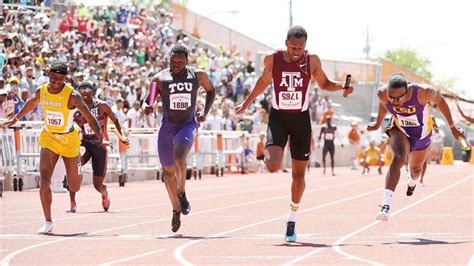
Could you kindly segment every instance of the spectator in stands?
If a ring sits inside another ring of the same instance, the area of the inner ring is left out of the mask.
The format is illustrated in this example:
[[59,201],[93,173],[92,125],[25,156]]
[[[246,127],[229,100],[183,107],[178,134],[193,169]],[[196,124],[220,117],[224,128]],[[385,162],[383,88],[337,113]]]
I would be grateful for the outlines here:
[[135,101],[133,105],[133,108],[127,112],[128,124],[128,128],[142,128],[144,123],[144,114],[142,109],[141,108],[141,104],[139,101]]
[[359,162],[358,155],[360,148],[360,135],[358,129],[358,124],[356,121],[352,121],[351,125],[351,129],[348,133],[349,147],[349,155],[352,162],[352,166],[351,169],[354,170],[358,170],[358,169]]
[[7,117],[7,111],[6,113],[7,105],[7,98],[8,92],[4,89],[0,88],[0,119],[6,119]]
[[206,120],[205,127],[205,129],[209,130],[218,131],[224,129],[222,128],[223,124],[223,119],[221,115],[219,113],[217,109],[218,108],[213,107],[210,112]]

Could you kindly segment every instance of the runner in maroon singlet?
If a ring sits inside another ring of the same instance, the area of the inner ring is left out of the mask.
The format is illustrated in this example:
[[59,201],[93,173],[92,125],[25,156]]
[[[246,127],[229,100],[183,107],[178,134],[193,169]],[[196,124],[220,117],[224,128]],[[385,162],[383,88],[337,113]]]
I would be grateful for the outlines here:
[[272,107],[270,113],[267,134],[265,157],[265,163],[270,172],[277,172],[282,164],[283,152],[290,136],[290,148],[292,160],[292,177],[290,213],[287,218],[285,240],[289,242],[296,242],[295,224],[296,216],[305,186],[305,172],[310,154],[311,132],[311,123],[308,110],[309,102],[308,84],[311,78],[315,79],[322,90],[333,91],[344,90],[344,97],[353,92],[351,85],[345,89],[343,83],[334,81],[328,78],[322,69],[319,57],[314,54],[310,54],[305,48],[307,37],[306,30],[300,26],[295,26],[289,29],[285,43],[287,48],[285,51],[278,51],[264,58],[264,69],[251,93],[243,103],[236,107],[236,114],[242,114],[258,95],[264,92],[273,80],[272,101]]
[[[81,157],[81,164],[84,165],[92,158],[93,180],[93,184],[95,188],[102,195],[102,206],[104,211],[108,211],[110,205],[110,201],[106,187],[103,183],[107,169],[107,150],[103,148],[89,125],[82,114],[77,111],[74,116],[74,121],[80,126],[82,133],[82,137],[81,146],[85,147],[85,152]],[[89,81],[85,81],[79,85],[78,90],[91,113],[98,121],[104,136],[108,141],[107,128],[107,121],[109,117],[114,124],[119,133],[123,135],[120,123],[108,104],[102,100],[95,99],[96,87]],[[69,212],[76,212],[76,203],[75,196],[76,192],[70,190],[70,208]],[[126,139],[125,144],[128,144],[128,139]]]

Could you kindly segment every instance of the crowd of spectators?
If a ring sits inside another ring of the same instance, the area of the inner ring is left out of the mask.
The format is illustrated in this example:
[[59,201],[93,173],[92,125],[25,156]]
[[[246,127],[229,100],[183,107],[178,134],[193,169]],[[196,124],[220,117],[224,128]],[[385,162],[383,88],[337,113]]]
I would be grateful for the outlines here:
[[[145,8],[133,7],[87,7],[80,5],[58,14],[50,9],[4,8],[3,13],[5,20],[0,30],[0,40],[3,45],[0,50],[0,67],[2,71],[0,78],[0,119],[17,113],[37,87],[48,81],[48,68],[51,63],[58,60],[67,63],[70,71],[66,81],[74,87],[86,80],[92,81],[98,88],[97,97],[109,103],[121,122],[126,127],[158,127],[161,120],[162,105],[159,101],[152,116],[145,116],[142,108],[149,86],[150,77],[168,66],[170,50],[175,43],[185,44],[190,51],[189,58],[190,65],[206,70],[217,91],[217,98],[206,122],[202,127],[211,130],[247,130],[258,134],[265,130],[271,101],[269,93],[260,95],[244,116],[235,115],[234,110],[236,103],[240,103],[250,92],[257,80],[254,63],[242,57],[238,51],[232,53],[223,46],[210,47],[188,36],[181,30],[171,28],[173,14],[161,5]],[[313,90],[310,95],[310,106],[312,122],[324,124],[326,117],[333,115],[330,99],[319,95]],[[42,111],[38,108],[32,114],[25,116],[22,120],[42,120]],[[202,95],[198,98],[197,108],[203,108],[205,99]]]

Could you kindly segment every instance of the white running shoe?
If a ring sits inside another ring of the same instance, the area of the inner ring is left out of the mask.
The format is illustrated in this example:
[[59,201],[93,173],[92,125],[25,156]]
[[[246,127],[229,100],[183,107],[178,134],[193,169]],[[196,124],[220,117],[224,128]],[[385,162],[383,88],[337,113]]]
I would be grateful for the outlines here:
[[53,223],[48,221],[38,230],[38,234],[45,234],[52,233],[53,229]]
[[63,187],[63,183],[60,181],[58,182],[54,182],[51,186],[51,188],[52,192],[57,193],[65,193],[68,191]]
[[389,205],[384,205],[379,207],[381,207],[381,208],[380,212],[377,214],[376,219],[382,221],[388,221],[389,217],[389,209],[390,209]]

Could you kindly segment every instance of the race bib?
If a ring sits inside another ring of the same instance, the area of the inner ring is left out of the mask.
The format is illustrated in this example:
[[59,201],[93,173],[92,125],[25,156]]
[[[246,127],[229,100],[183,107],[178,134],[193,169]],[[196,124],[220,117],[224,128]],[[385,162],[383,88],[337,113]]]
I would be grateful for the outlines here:
[[405,116],[397,115],[397,119],[402,127],[416,127],[420,126],[420,124],[418,120],[416,115]]
[[85,125],[84,123],[84,133],[87,135],[95,135],[95,133],[91,128],[87,122]]
[[281,91],[279,94],[279,109],[284,110],[297,110],[302,108],[302,92],[300,91],[291,92],[287,91]]
[[333,140],[334,138],[334,134],[332,133],[325,133],[325,140]]
[[191,94],[185,93],[179,93],[177,94],[171,94],[170,97],[170,109],[173,110],[185,110],[191,107]]
[[48,126],[64,126],[64,118],[63,113],[46,110],[46,117],[45,121]]

